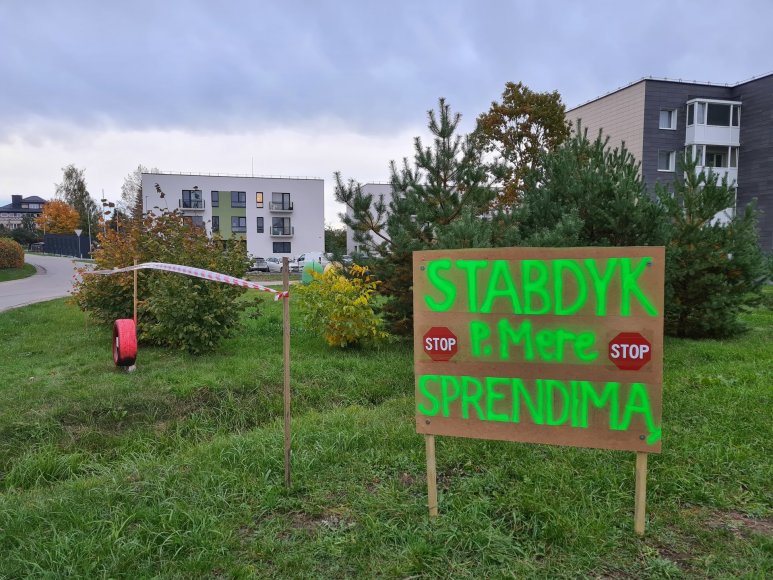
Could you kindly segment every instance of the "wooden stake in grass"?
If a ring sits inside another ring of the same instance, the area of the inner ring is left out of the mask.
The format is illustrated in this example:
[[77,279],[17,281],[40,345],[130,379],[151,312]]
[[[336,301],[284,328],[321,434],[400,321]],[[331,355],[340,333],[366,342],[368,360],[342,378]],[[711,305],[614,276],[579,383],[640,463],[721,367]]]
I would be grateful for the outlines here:
[[[285,297],[283,300],[283,353],[284,375],[284,470],[285,487],[289,488],[291,484],[291,423],[290,406],[291,402],[290,391],[290,325],[289,298]],[[289,292],[289,262],[287,257],[283,257],[282,263],[283,283],[283,291]]]
[[434,435],[425,435],[426,450],[427,470],[428,505],[430,518],[434,518],[438,516],[437,481],[435,447],[435,442]]
[[[138,317],[137,313],[138,297],[138,270],[135,269],[133,272],[133,318],[136,330]],[[134,266],[137,266],[138,262],[136,258],[134,261]]]
[[646,497],[647,460],[649,455],[645,452],[636,452],[635,477],[635,504],[634,525],[635,533],[640,536],[644,535],[645,529]]

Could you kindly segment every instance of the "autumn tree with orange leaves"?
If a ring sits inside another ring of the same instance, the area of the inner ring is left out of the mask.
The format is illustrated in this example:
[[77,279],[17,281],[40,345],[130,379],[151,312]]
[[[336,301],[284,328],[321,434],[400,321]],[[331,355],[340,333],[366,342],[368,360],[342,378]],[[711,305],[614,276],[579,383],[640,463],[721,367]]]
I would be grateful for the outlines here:
[[45,204],[43,211],[36,220],[36,224],[38,228],[46,233],[53,234],[72,234],[78,226],[80,222],[80,215],[77,210],[65,202],[60,200],[52,200]]
[[565,107],[558,92],[534,92],[521,82],[517,83],[507,82],[500,102],[493,101],[488,112],[479,115],[475,133],[485,150],[493,156],[491,168],[501,188],[500,194],[494,201],[495,207],[508,208],[517,205],[522,196],[525,177],[530,170],[539,165],[541,154],[554,150],[570,136],[570,127],[565,118]]

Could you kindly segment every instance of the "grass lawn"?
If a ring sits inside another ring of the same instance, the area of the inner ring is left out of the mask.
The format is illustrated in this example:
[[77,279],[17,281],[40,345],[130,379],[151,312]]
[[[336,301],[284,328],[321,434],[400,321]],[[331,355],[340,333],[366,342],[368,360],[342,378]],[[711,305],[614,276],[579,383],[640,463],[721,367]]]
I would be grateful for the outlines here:
[[25,278],[33,275],[36,273],[36,269],[32,264],[25,263],[22,268],[8,268],[0,269],[0,282],[2,282]]
[[752,331],[737,339],[725,341],[666,340],[662,454],[649,456],[647,535],[642,540],[632,533],[634,454],[439,437],[437,450],[441,516],[431,523],[427,517],[424,443],[414,428],[412,352],[405,344],[394,344],[377,351],[334,352],[299,324],[293,326],[293,488],[283,489],[280,306],[271,302],[262,318],[245,320],[245,330],[212,355],[201,357],[142,347],[136,373],[118,373],[112,368],[110,329],[94,326],[73,306],[59,300],[1,313],[0,323],[0,576],[161,577],[570,577],[629,578],[773,576],[773,312],[761,309],[746,316]]
[[[280,273],[251,272],[245,275],[246,279],[254,280],[258,282],[265,281],[282,281],[284,276]],[[301,278],[301,274],[297,273],[289,273],[289,281],[299,281]]]

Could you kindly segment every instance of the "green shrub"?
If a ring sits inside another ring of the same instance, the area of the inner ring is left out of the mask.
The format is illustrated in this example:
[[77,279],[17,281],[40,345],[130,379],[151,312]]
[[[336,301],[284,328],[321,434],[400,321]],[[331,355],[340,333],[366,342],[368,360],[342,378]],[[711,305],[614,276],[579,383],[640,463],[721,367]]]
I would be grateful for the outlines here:
[[[238,327],[242,307],[236,300],[246,289],[164,271],[141,270],[138,275],[138,339],[143,342],[183,349],[195,354],[213,350],[222,339],[233,334]],[[243,276],[248,266],[244,241],[209,239],[203,229],[186,223],[178,212],[165,212],[159,216],[147,215],[139,227],[129,222],[99,235],[100,248],[93,253],[97,269],[111,269],[132,265],[135,259],[139,262],[164,262],[201,268],[239,277]],[[108,324],[119,318],[131,318],[133,313],[133,273],[111,275],[84,275],[74,290],[74,301],[96,320]]]
[[587,131],[579,123],[575,134],[560,146],[542,157],[540,165],[529,174],[521,204],[516,211],[522,246],[633,246],[662,245],[664,220],[662,208],[650,198],[640,174],[640,165],[625,147],[613,148],[609,146],[609,138],[599,133],[593,141],[588,138]]
[[13,268],[23,268],[24,264],[24,251],[20,244],[13,240],[6,238],[0,238],[0,269]]
[[388,339],[389,335],[383,328],[383,320],[374,312],[373,301],[378,283],[369,275],[364,267],[353,265],[348,277],[338,269],[331,267],[323,273],[313,273],[313,281],[306,286],[298,285],[293,288],[292,294],[309,328],[318,329],[329,345],[342,348],[357,345],[375,345]]
[[753,207],[741,208],[727,223],[720,223],[715,217],[717,213],[735,205],[735,189],[728,185],[726,178],[719,182],[717,174],[695,173],[696,162],[688,160],[681,163],[685,176],[684,181],[674,181],[673,193],[663,188],[658,189],[659,198],[668,215],[668,236],[666,256],[665,313],[665,333],[674,336],[696,338],[723,338],[745,330],[737,315],[745,308],[760,301],[761,288],[767,276],[764,257],[759,247],[756,223],[756,212]]

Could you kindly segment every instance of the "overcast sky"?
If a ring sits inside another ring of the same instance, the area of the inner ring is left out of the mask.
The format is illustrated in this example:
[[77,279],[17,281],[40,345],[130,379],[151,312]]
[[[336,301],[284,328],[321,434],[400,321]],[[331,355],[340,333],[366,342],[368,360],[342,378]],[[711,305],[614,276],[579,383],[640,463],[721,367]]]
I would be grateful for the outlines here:
[[67,163],[84,169],[91,196],[118,199],[123,178],[140,163],[166,171],[205,172],[323,177],[326,184],[326,222],[337,223],[340,209],[332,198],[332,173],[337,170],[360,181],[387,181],[389,160],[412,155],[412,137],[425,132],[426,113],[442,95],[463,115],[466,129],[500,95],[507,81],[521,81],[536,91],[558,90],[569,108],[648,75],[731,84],[773,71],[773,1],[691,2],[649,0],[645,2],[511,1],[249,1],[82,1],[0,0],[0,206],[14,194],[51,197]]

